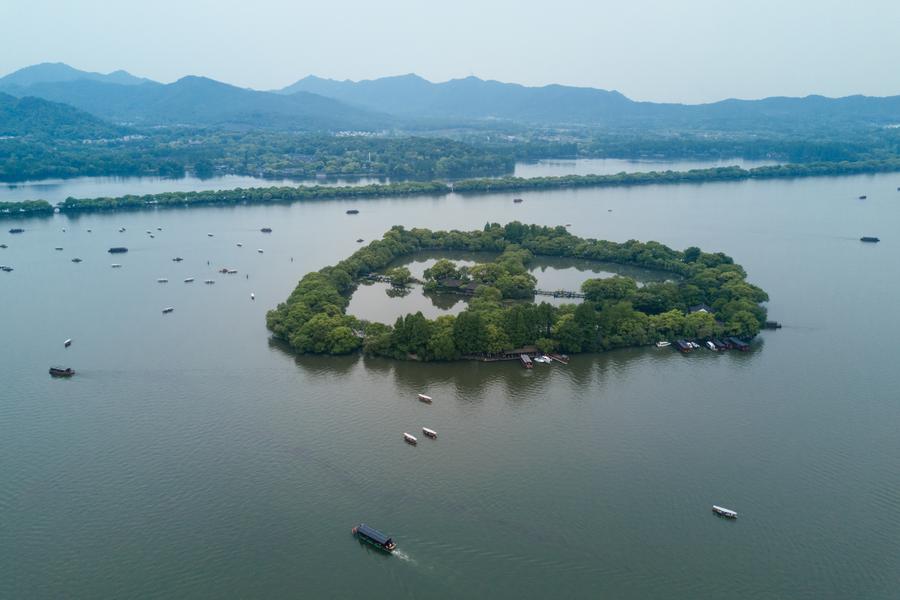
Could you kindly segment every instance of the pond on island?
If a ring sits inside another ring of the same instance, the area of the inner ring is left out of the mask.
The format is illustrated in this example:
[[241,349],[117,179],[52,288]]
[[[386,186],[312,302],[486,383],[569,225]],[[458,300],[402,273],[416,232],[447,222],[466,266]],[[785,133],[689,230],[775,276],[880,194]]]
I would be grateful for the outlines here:
[[[392,324],[398,317],[419,311],[428,318],[432,319],[444,314],[458,314],[467,308],[468,296],[454,293],[426,293],[421,284],[412,284],[404,290],[383,282],[365,282],[358,287],[351,298],[347,313],[366,320]],[[582,283],[588,279],[613,277],[617,275],[631,277],[641,286],[646,283],[674,279],[674,275],[670,273],[589,260],[558,257],[537,256],[528,265],[529,272],[537,279],[537,289],[551,291],[559,290],[580,291]],[[442,258],[453,261],[458,267],[469,266],[494,260],[498,255],[489,252],[440,251],[415,253],[397,260],[387,268],[408,267],[413,278],[424,280],[424,272]],[[555,305],[582,301],[578,299],[536,295],[535,302],[546,302]]]

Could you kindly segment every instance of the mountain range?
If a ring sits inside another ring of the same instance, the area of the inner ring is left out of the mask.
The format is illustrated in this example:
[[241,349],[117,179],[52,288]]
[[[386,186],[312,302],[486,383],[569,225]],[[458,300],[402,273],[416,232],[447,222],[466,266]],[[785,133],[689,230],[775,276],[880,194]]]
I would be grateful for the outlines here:
[[21,69],[0,79],[0,92],[21,98],[35,97],[72,106],[109,122],[139,126],[177,125],[298,130],[375,130],[454,125],[517,124],[548,126],[577,126],[738,131],[771,131],[850,126],[879,126],[900,123],[900,96],[884,97],[851,96],[837,99],[811,95],[803,98],[772,97],[759,100],[726,100],[708,104],[690,105],[633,101],[617,91],[558,85],[533,87],[469,77],[435,84],[414,74],[353,82],[308,76],[280,90],[262,91],[242,88],[203,77],[189,76],[167,85],[118,71],[107,74],[84,72],[61,63],[46,63]]

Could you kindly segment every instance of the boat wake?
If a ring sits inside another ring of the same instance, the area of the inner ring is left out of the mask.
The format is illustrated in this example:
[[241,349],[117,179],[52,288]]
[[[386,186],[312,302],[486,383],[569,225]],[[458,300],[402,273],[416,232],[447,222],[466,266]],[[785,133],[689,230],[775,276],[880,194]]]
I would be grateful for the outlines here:
[[417,562],[414,559],[404,552],[400,550],[394,550],[392,553],[393,556],[399,559],[409,563],[416,566]]

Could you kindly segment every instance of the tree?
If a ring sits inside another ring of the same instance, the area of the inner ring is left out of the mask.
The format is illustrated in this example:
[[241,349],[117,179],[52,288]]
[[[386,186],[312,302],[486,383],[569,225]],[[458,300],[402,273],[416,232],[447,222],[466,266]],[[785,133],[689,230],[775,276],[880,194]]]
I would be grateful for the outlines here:
[[392,285],[397,286],[404,286],[412,279],[410,270],[405,267],[397,267],[388,271],[387,275],[390,280]]
[[476,354],[484,352],[486,347],[487,336],[485,323],[479,313],[471,311],[464,311],[457,316],[453,326],[453,335],[456,347],[461,355]]
[[424,276],[426,280],[440,281],[446,279],[459,279],[459,272],[456,266],[452,261],[445,259],[440,259],[431,267],[424,271]]
[[617,276],[603,279],[589,279],[582,284],[582,289],[587,299],[596,302],[607,300],[619,300],[631,298],[637,291],[637,283],[632,279],[627,277]]

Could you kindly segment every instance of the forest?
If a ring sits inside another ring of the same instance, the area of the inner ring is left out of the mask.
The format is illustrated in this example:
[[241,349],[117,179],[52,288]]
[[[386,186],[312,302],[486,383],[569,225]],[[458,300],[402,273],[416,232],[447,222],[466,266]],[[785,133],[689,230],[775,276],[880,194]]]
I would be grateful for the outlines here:
[[[541,351],[588,352],[643,345],[682,336],[700,340],[724,334],[750,339],[757,335],[766,318],[767,293],[746,281],[746,271],[723,253],[706,253],[695,247],[678,251],[656,242],[615,242],[578,238],[562,227],[546,227],[513,222],[503,226],[490,222],[480,231],[435,231],[397,226],[338,264],[305,275],[286,301],[267,314],[267,327],[299,353],[344,354],[362,349],[366,354],[424,361],[492,357],[525,345],[536,345]],[[426,289],[436,290],[449,280],[475,281],[474,294],[463,313],[428,319],[419,312],[398,318],[393,325],[359,320],[345,311],[356,285],[369,274],[388,268],[397,258],[423,250],[487,251],[499,254],[496,260],[462,269],[443,259],[426,272]],[[631,278],[590,279],[583,284],[584,302],[557,306],[533,302],[534,279],[527,271],[527,263],[536,255],[571,257],[642,267],[671,273],[672,280],[640,286]],[[708,305],[708,312],[689,310],[696,305]]]

